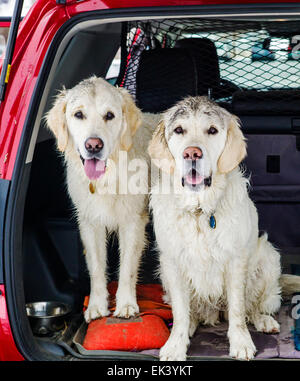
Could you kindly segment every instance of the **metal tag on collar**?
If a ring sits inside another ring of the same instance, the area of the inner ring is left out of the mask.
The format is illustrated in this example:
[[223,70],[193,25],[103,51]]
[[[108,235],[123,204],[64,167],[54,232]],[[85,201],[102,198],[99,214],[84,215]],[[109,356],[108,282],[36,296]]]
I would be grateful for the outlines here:
[[96,189],[96,184],[95,184],[92,182],[90,182],[89,185],[89,189],[91,194],[94,194]]
[[210,216],[209,223],[210,227],[213,229],[217,228],[216,227],[216,220],[213,214]]

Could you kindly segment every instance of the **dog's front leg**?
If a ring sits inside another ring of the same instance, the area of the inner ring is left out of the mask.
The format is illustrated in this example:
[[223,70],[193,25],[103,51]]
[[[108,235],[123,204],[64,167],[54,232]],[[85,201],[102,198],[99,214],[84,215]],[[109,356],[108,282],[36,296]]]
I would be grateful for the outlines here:
[[104,226],[95,223],[93,224],[86,220],[80,220],[80,231],[81,237],[86,253],[86,261],[90,277],[90,284],[91,288],[88,308],[87,309],[84,314],[86,322],[89,322],[94,319],[109,315],[108,304],[108,293],[106,285],[106,230]]
[[190,298],[188,286],[185,282],[178,270],[178,268],[171,259],[165,262],[163,258],[161,258],[161,277],[165,288],[170,298],[172,308],[173,320],[173,327],[169,338],[160,351],[160,361],[182,361],[186,360],[187,348],[189,344],[190,308]]
[[254,357],[256,350],[248,329],[246,323],[245,298],[246,274],[246,264],[244,258],[239,257],[232,260],[228,265],[226,271],[226,285],[228,308],[228,316],[229,324],[228,335],[230,346],[230,356],[237,359],[244,360],[249,360]]
[[129,318],[139,312],[139,309],[136,298],[136,286],[138,271],[140,260],[145,244],[145,231],[146,219],[141,218],[135,221],[130,221],[125,225],[119,226],[120,263],[119,274],[119,283],[116,295],[116,309],[114,313],[114,316]]

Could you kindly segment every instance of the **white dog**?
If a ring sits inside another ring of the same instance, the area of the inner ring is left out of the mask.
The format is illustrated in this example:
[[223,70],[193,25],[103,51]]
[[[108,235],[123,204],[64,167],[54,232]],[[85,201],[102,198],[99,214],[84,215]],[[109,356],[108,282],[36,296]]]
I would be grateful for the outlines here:
[[154,227],[160,255],[160,270],[162,282],[173,311],[174,323],[170,337],[160,352],[160,360],[185,360],[189,340],[199,323],[215,325],[219,320],[219,310],[227,310],[229,323],[228,335],[230,346],[230,356],[239,359],[253,359],[256,350],[246,324],[247,321],[252,322],[258,331],[273,333],[279,332],[280,326],[272,316],[279,309],[281,302],[281,287],[290,293],[300,287],[300,278],[295,276],[281,276],[280,256],[267,239],[266,234],[259,238],[257,211],[247,192],[248,181],[244,176],[238,166],[246,154],[246,144],[237,118],[205,97],[188,97],[164,113],[163,119],[155,131],[149,146],[149,154],[163,170],[171,173],[171,183],[175,188],[172,194],[162,194],[159,188],[160,182],[158,177],[152,189],[150,203],[153,210]]
[[[106,286],[106,247],[107,231],[118,231],[120,254],[119,287],[116,296],[116,309],[114,315],[128,318],[139,311],[136,299],[136,283],[139,263],[145,242],[145,226],[148,220],[148,183],[147,148],[152,132],[150,127],[155,119],[154,115],[141,113],[126,90],[114,87],[101,78],[93,77],[81,82],[70,90],[64,90],[57,96],[53,107],[46,116],[47,123],[57,139],[57,148],[64,153],[67,171],[67,188],[76,209],[81,238],[84,246],[91,283],[89,305],[85,313],[86,322],[109,314],[108,305],[108,294]],[[120,182],[121,175],[128,183],[135,173],[127,172],[126,162],[124,167],[124,153],[127,153],[126,160],[141,159],[146,165],[139,177],[140,181],[147,189],[139,194],[132,194]],[[111,183],[115,188],[113,193],[107,185]]]

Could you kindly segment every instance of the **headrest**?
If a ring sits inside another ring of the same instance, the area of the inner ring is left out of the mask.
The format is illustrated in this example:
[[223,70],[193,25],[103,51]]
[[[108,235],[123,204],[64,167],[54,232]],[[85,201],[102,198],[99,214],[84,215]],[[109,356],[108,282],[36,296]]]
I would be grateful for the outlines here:
[[198,79],[198,95],[207,95],[209,88],[213,89],[219,86],[220,82],[220,77],[219,62],[216,48],[214,42],[207,38],[187,38],[176,41],[175,48],[183,48],[192,50],[196,65],[197,69]]
[[248,90],[244,91],[238,91],[233,94],[232,103],[232,112],[238,116],[245,115],[249,116],[254,115],[266,116],[283,115],[300,115],[300,91],[296,90],[277,90],[265,91]]
[[143,112],[160,112],[164,111],[186,96],[193,96],[198,95],[197,86],[197,71],[192,53],[189,49],[173,49],[166,48],[162,49],[156,49],[143,51],[140,61],[136,76],[136,102]]

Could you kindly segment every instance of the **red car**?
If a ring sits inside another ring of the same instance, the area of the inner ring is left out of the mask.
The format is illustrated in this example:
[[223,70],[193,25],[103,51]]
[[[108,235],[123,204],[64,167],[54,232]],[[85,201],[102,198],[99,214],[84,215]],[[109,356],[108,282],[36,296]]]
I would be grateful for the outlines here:
[[[64,86],[70,88],[83,79],[94,74],[105,78],[113,84],[127,88],[143,111],[161,112],[186,95],[206,95],[240,117],[243,130],[248,140],[248,156],[245,162],[247,170],[252,173],[250,194],[258,209],[261,231],[267,230],[270,239],[282,253],[282,265],[286,273],[300,274],[300,237],[299,233],[300,193],[300,61],[277,59],[270,61],[251,61],[251,50],[255,43],[273,36],[291,39],[294,35],[300,35],[300,1],[284,1],[168,0],[127,0],[37,0],[26,16],[20,22],[20,8],[16,8],[6,49],[6,56],[2,55],[0,125],[0,360],[153,359],[158,357],[158,348],[138,352],[122,351],[89,351],[83,348],[82,340],[85,330],[82,314],[84,299],[89,292],[89,283],[81,244],[71,203],[64,185],[64,168],[62,159],[57,153],[53,137],[45,127],[43,116],[51,106],[54,95]],[[288,359],[300,359],[299,340],[295,315],[287,313],[290,303],[286,302],[280,313],[281,331],[279,335],[253,334],[258,350],[257,358]],[[222,324],[218,335],[212,330],[206,331],[205,346],[200,334],[192,340],[188,355],[198,360],[225,358],[228,354],[228,344]],[[53,331],[47,325],[35,327],[30,318],[32,302],[55,301],[70,306],[64,325]],[[146,284],[160,282],[154,275],[157,264],[152,226],[148,225],[150,241],[142,266],[140,282]],[[115,253],[118,249],[116,240],[112,239],[108,244],[110,281],[115,280],[118,265]],[[173,55],[160,57],[160,52],[181,49],[191,58],[192,71]],[[225,53],[230,59],[222,59]]]

